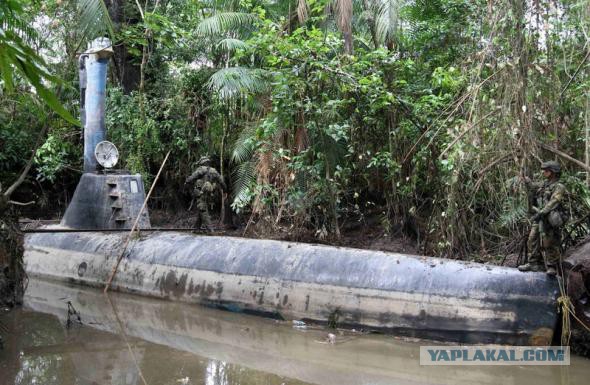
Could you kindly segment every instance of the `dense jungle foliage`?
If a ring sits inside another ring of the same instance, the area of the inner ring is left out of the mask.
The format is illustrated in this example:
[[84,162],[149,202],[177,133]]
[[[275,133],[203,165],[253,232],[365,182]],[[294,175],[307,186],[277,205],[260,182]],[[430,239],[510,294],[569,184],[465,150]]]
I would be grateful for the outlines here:
[[235,221],[269,234],[280,230],[295,234],[311,234],[319,240],[338,242],[345,230],[377,225],[384,235],[414,237],[422,252],[459,258],[517,252],[528,225],[528,203],[521,177],[537,177],[540,160],[559,159],[565,168],[563,177],[570,193],[571,226],[585,219],[590,209],[589,176],[590,108],[590,3],[586,0],[468,0],[112,0],[7,0],[0,7],[0,180],[6,187],[16,180],[34,151],[32,170],[13,197],[37,203],[26,215],[62,212],[81,173],[81,128],[70,116],[78,116],[77,56],[95,36],[110,36],[115,54],[110,66],[107,112],[108,138],[120,148],[123,168],[142,174],[149,186],[168,149],[173,152],[151,207],[175,211],[185,211],[191,201],[182,183],[200,157],[208,154],[231,187],[229,202]]

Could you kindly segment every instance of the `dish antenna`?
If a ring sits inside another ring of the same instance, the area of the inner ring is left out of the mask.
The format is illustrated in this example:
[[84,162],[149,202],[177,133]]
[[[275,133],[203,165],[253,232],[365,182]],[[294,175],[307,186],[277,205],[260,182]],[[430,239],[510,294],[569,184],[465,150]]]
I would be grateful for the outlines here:
[[108,141],[101,141],[96,145],[95,152],[95,157],[97,161],[103,168],[108,169],[112,168],[117,164],[119,157],[119,153],[115,145]]

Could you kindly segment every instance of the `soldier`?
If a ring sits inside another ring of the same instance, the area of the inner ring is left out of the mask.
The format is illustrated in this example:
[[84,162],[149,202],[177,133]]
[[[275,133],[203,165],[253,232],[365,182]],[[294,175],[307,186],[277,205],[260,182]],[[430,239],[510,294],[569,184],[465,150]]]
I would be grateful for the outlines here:
[[548,275],[556,275],[556,269],[561,257],[560,247],[561,241],[561,230],[567,218],[563,205],[566,189],[559,181],[561,170],[559,163],[552,161],[542,162],[541,168],[546,181],[533,183],[528,178],[524,179],[528,189],[534,194],[533,198],[534,202],[533,210],[535,214],[531,217],[532,225],[528,238],[529,262],[517,268],[521,271],[546,271]]
[[226,192],[226,187],[222,178],[216,169],[211,166],[211,160],[207,157],[202,157],[197,163],[197,169],[192,175],[187,178],[185,184],[194,183],[193,194],[193,199],[196,199],[198,212],[197,220],[195,223],[195,227],[200,224],[200,228],[207,231],[212,231],[211,223],[211,219],[208,211],[215,194],[219,189]]

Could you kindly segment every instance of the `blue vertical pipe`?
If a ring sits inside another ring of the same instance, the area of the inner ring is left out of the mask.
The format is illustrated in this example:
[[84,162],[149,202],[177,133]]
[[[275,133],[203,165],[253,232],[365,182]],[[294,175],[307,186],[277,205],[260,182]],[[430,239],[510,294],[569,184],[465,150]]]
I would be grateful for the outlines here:
[[79,79],[80,101],[80,121],[84,129],[85,126],[85,98],[87,85],[87,81],[85,63],[88,55],[84,54],[79,57]]
[[85,107],[84,146],[84,172],[94,172],[98,170],[98,165],[94,153],[95,148],[98,143],[105,140],[106,135],[105,124],[105,104],[108,58],[101,58],[96,54],[89,54],[85,62],[86,80]]

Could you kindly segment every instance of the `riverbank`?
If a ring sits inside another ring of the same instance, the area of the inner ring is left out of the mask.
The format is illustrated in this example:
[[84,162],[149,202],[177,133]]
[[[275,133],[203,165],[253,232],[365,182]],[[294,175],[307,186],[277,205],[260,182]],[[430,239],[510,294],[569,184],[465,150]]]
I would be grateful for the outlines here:
[[11,307],[21,304],[24,293],[26,275],[23,267],[24,239],[16,215],[9,210],[5,210],[0,217],[0,308]]

